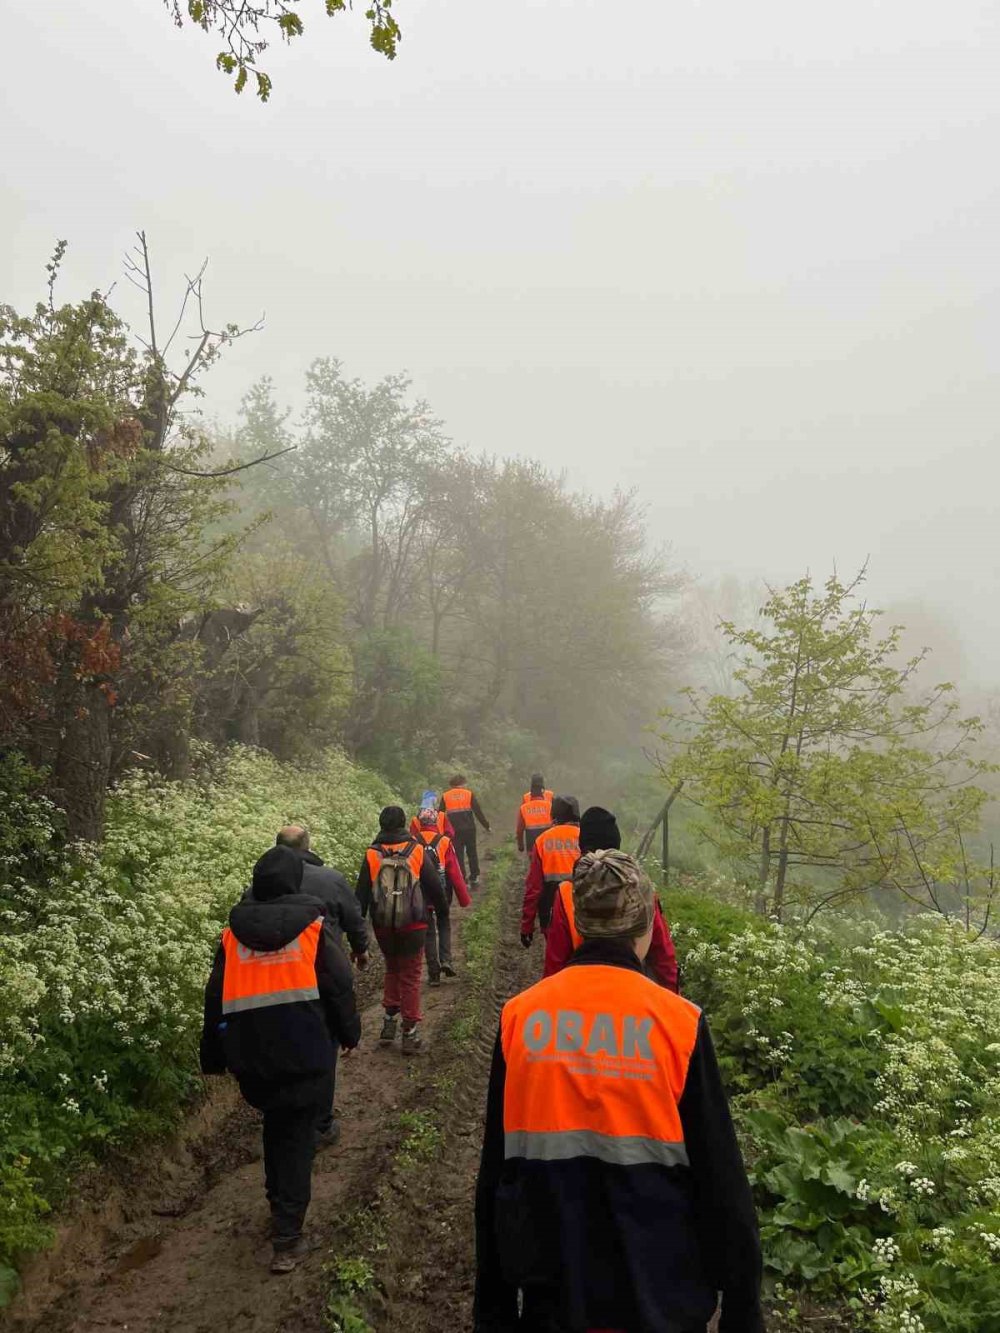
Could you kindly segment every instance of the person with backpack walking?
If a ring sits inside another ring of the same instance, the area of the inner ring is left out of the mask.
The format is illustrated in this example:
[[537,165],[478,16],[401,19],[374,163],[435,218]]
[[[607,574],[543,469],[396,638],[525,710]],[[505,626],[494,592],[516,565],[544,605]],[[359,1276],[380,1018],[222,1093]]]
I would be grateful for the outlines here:
[[475,793],[467,786],[465,776],[456,773],[451,780],[451,786],[444,793],[439,804],[439,811],[447,815],[453,827],[455,847],[463,876],[466,876],[466,858],[468,858],[468,879],[470,888],[475,889],[480,885],[480,868],[478,855],[476,821],[489,833],[490,825],[483,812]]
[[289,1273],[310,1250],[302,1230],[311,1195],[311,1174],[319,1125],[331,1110],[338,1050],[346,1053],[358,1046],[362,1031],[355,1000],[352,970],[327,921],[321,902],[302,892],[304,862],[289,847],[275,846],[254,865],[251,897],[235,905],[223,933],[205,993],[200,1059],[203,1074],[233,1073],[245,1100],[263,1113],[263,1144],[266,1193],[271,1209],[272,1274]]
[[427,848],[427,854],[435,862],[450,911],[443,915],[433,908],[426,936],[425,952],[430,986],[440,986],[442,975],[452,979],[457,975],[453,965],[451,942],[450,908],[453,898],[457,898],[460,906],[465,908],[472,904],[450,836],[439,830],[440,814],[432,808],[424,808],[419,815],[419,835]]
[[706,1019],[695,1005],[647,979],[641,966],[653,933],[653,885],[633,858],[613,848],[581,856],[573,875],[576,923],[584,942],[567,967],[511,999],[503,1008],[490,1075],[483,1146],[475,1199],[476,1263],[473,1333],[704,1333],[722,1293],[719,1333],[763,1333],[761,1248],[754,1205]]
[[446,813],[438,810],[438,794],[432,790],[427,790],[423,793],[417,812],[412,818],[409,826],[412,836],[417,837],[422,835],[422,817],[425,811],[430,810],[435,814],[436,831],[447,836],[454,844],[455,836],[455,831]]
[[577,798],[558,794],[552,801],[552,825],[538,836],[534,844],[525,883],[520,939],[523,946],[528,949],[533,942],[536,918],[544,934],[548,931],[555,896],[560,884],[572,874],[573,868],[580,855],[579,840],[580,813]]
[[402,1053],[415,1054],[423,1047],[419,1029],[421,1018],[421,980],[430,909],[448,916],[448,904],[438,869],[423,840],[412,838],[407,830],[405,813],[401,807],[385,807],[379,817],[380,831],[369,848],[359,871],[356,892],[363,916],[371,916],[375,936],[386,962],[383,999],[385,1016],[379,1040],[384,1046],[393,1044],[402,1014]]
[[[543,976],[553,975],[566,966],[583,941],[575,921],[571,876],[561,883],[554,900],[550,925],[545,937],[545,956]],[[678,992],[678,969],[675,948],[658,897],[654,894],[654,917],[651,943],[643,963],[643,974],[667,989]],[[581,855],[601,850],[621,849],[621,834],[614,815],[602,807],[590,807],[581,817],[579,829],[579,847]]]
[[516,828],[516,838],[518,851],[525,852],[530,856],[536,839],[552,822],[551,808],[553,799],[553,792],[545,788],[543,775],[536,773],[531,776],[529,791],[524,794],[518,813]]

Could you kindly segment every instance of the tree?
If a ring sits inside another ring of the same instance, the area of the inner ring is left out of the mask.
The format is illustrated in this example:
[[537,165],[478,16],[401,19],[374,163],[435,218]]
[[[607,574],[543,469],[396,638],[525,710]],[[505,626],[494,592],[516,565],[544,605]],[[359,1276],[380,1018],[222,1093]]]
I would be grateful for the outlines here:
[[[268,101],[272,90],[272,79],[257,63],[275,38],[289,42],[303,34],[305,27],[300,11],[300,0],[163,0],[179,28],[188,20],[207,32],[220,34],[223,45],[216,58],[216,67],[227,75],[234,75],[234,91],[242,93],[252,73],[259,100]],[[402,34],[392,12],[392,0],[372,0],[364,15],[370,24],[370,41],[373,49],[392,61]],[[350,0],[320,0],[326,15],[331,17],[348,9]]]
[[[689,690],[686,713],[668,712],[665,739],[674,751],[667,774],[702,811],[701,832],[756,881],[758,910],[769,907],[779,918],[788,899],[816,906],[836,903],[879,886],[902,888],[963,879],[964,837],[976,828],[987,795],[973,780],[990,768],[973,750],[982,726],[977,718],[962,718],[950,684],[938,684],[916,699],[912,692],[914,676],[926,657],[922,652],[899,666],[896,656],[902,627],[892,627],[882,639],[874,634],[879,612],[854,602],[865,571],[847,586],[833,575],[818,592],[809,576],[771,594],[761,612],[764,627],[742,629],[727,621],[721,629],[740,656],[734,696]],[[966,862],[965,881],[977,878]]]
[[[203,320],[200,273],[188,283],[175,327],[164,343],[158,336],[151,268],[144,235],[126,270],[148,299],[148,334],[137,343],[100,293],[77,305],[56,306],[53,293],[65,245],[60,243],[49,269],[49,299],[26,318],[5,307],[0,312],[0,650],[16,684],[1,691],[5,742],[27,746],[30,758],[48,767],[50,790],[66,811],[70,835],[97,840],[102,832],[105,794],[116,760],[139,732],[153,729],[151,701],[167,735],[179,745],[178,766],[183,767],[191,693],[182,687],[187,655],[178,646],[181,617],[191,606],[204,604],[237,539],[212,531],[223,504],[220,477],[203,466],[209,447],[181,407],[218,355],[241,331],[231,325],[214,332]],[[173,368],[170,350],[190,314],[196,319],[192,350]]]

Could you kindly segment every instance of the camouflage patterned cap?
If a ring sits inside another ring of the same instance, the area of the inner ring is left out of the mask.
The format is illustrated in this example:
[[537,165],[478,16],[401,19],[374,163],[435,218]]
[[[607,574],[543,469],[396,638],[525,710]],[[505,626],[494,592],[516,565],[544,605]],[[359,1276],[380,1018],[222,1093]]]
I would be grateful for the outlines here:
[[643,935],[652,923],[654,906],[654,891],[651,881],[633,857],[617,848],[586,853],[577,861],[573,877],[573,896],[576,928],[583,937],[610,939],[634,939]]

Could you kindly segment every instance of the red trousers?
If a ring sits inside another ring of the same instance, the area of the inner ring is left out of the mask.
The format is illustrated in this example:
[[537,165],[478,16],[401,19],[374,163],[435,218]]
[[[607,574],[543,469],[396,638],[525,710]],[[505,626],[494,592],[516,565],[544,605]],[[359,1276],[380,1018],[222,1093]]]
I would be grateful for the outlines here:
[[421,1020],[421,988],[424,954],[422,950],[410,957],[385,956],[384,1006],[387,1013],[395,1014],[401,1011],[404,1027],[409,1027]]

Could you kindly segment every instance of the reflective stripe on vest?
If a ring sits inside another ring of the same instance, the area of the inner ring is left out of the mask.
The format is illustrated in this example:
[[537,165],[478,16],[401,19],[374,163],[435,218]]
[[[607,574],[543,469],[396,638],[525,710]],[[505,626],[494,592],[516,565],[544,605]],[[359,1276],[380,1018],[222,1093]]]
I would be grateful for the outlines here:
[[445,792],[443,796],[446,812],[471,810],[473,797],[472,789],[464,788],[452,788]]
[[[381,844],[377,847],[370,847],[367,851],[366,855],[372,886],[376,883],[384,856],[397,854],[406,848],[411,840],[394,844]],[[416,841],[407,859],[415,883],[419,880],[425,852],[425,844],[421,841]]]
[[573,887],[572,880],[564,880],[559,886],[559,894],[570,933],[574,950],[578,949],[583,942],[583,938],[576,929],[575,920],[575,910],[573,898]]
[[560,884],[565,879],[572,876],[574,866],[579,857],[579,826],[568,824],[560,824],[549,828],[538,837],[534,845],[540,855],[543,877],[546,883]]
[[319,999],[316,971],[316,959],[323,922],[319,916],[294,939],[281,948],[273,951],[254,950],[240,942],[228,927],[222,932],[222,943],[225,955],[222,1008],[224,1014]]
[[540,828],[547,827],[551,822],[551,796],[547,793],[542,796],[533,797],[527,793],[522,802],[520,813],[524,824],[526,828]]
[[701,1014],[697,1007],[629,969],[603,964],[578,964],[560,971],[508,1002],[501,1017],[501,1041],[507,1068],[504,1101],[505,1156],[543,1162],[586,1156],[620,1166],[652,1164],[672,1167],[688,1165],[679,1109]]

